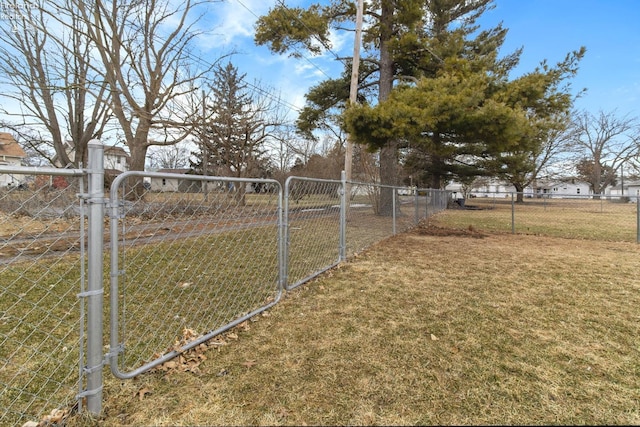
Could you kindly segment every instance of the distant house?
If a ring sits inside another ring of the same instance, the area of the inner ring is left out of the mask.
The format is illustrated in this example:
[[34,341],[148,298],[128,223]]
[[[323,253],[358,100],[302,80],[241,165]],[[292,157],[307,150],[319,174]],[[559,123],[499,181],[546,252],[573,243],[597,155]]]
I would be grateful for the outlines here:
[[[130,156],[124,148],[117,146],[104,146],[104,167],[110,176],[116,175],[120,173],[128,171],[130,166]],[[67,154],[70,158],[74,158],[75,146],[72,140],[64,143],[64,148]],[[65,167],[56,154],[53,160],[54,165],[57,167]]]
[[[0,165],[4,166],[21,167],[22,161],[26,158],[26,154],[24,151],[15,140],[11,134],[3,132],[0,132]],[[17,174],[4,174],[0,174],[0,188],[12,187],[24,184],[24,176]]]
[[637,201],[640,196],[640,181],[636,181],[630,180],[631,181],[624,180],[624,187],[622,187],[622,183],[611,187],[608,187],[605,191],[606,195],[612,197],[623,197],[621,196],[629,197],[630,201]]
[[[179,178],[163,178],[151,177],[150,184],[150,190],[156,192],[176,192],[199,191],[200,186],[199,181]],[[186,175],[193,174],[192,169],[160,169],[155,172],[170,174],[182,174]]]
[[[516,191],[514,186],[506,182],[494,179],[484,179],[482,180],[478,180],[476,184],[471,187],[471,189],[466,189],[468,194],[472,197],[507,197]],[[465,189],[461,183],[457,182],[451,182],[444,188],[451,192],[454,199],[463,198]],[[531,193],[531,188],[527,187],[524,193]]]
[[105,146],[104,153],[104,165],[105,169],[109,169],[116,170],[121,172],[125,172],[129,170],[130,162],[130,156],[122,147],[114,146]]
[[[588,183],[579,180],[575,178],[564,178],[566,179],[551,180],[541,179],[537,180],[531,185],[526,187],[523,192],[525,198],[536,197],[556,197],[587,196],[591,194],[590,187]],[[507,197],[512,193],[516,191],[513,185],[496,179],[484,179],[479,181],[467,192],[473,197]],[[446,186],[447,190],[451,191],[454,198],[463,197],[463,188],[461,184],[456,182],[452,182]]]
[[591,194],[590,187],[588,183],[579,180],[575,178],[565,178],[567,179],[553,180],[537,180],[535,191],[536,196],[557,197],[582,196],[587,196]]

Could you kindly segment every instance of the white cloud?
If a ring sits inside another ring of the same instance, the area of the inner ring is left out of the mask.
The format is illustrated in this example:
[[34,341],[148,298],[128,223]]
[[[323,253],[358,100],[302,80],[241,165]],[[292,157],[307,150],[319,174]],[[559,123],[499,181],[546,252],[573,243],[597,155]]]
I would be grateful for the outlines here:
[[265,15],[268,11],[277,2],[274,0],[226,0],[221,2],[217,2],[209,5],[207,13],[203,18],[200,24],[201,29],[207,33],[200,37],[200,41],[202,49],[217,48],[247,43],[247,39],[253,43],[254,27],[255,23],[259,16]]
[[347,31],[341,31],[337,32],[332,30],[329,35],[329,39],[331,43],[332,49],[333,52],[338,53],[344,50],[346,54],[350,55],[353,53],[353,49],[355,38],[355,33]]

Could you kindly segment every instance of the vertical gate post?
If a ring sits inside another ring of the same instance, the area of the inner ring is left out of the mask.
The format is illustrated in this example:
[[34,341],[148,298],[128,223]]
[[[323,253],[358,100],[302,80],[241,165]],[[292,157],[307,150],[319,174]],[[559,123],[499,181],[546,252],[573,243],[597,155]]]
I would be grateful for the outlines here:
[[91,140],[88,145],[89,189],[88,202],[89,206],[88,217],[88,282],[86,295],[87,299],[87,345],[86,356],[87,364],[85,368],[86,380],[86,390],[83,394],[87,397],[86,404],[87,410],[91,413],[97,415],[101,412],[103,379],[102,380],[103,358],[103,240],[104,216],[104,146],[99,140]]

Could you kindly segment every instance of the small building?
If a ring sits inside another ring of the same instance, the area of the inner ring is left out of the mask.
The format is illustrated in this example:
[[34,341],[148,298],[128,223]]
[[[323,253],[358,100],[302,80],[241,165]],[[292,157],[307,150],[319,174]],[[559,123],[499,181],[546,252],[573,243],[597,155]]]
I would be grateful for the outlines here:
[[621,183],[617,185],[609,187],[605,190],[605,194],[609,197],[613,197],[617,198],[622,197],[628,197],[630,201],[636,202],[640,196],[640,181],[636,181],[630,180],[631,181],[624,180],[624,187]]
[[535,193],[536,197],[558,197],[560,198],[574,196],[588,196],[591,194],[590,185],[587,183],[574,178],[565,178],[567,179],[553,180],[538,180],[536,184]]
[[[19,167],[22,165],[22,161],[27,157],[26,154],[10,133],[0,132],[0,165],[5,166]],[[20,174],[4,174],[0,174],[0,188],[7,188],[17,187],[25,183],[25,177]]]
[[[199,191],[200,186],[199,181],[184,179],[178,177],[172,178],[163,178],[151,177],[150,182],[150,190],[156,192],[176,192],[178,191],[183,192],[191,190],[192,191]],[[155,172],[170,174],[185,174],[183,175],[193,174],[192,169],[160,169]],[[197,186],[197,189],[193,188]]]
[[130,155],[122,147],[114,146],[105,146],[104,151],[104,165],[105,169],[109,169],[116,170],[121,172],[125,172],[129,170],[130,164]]

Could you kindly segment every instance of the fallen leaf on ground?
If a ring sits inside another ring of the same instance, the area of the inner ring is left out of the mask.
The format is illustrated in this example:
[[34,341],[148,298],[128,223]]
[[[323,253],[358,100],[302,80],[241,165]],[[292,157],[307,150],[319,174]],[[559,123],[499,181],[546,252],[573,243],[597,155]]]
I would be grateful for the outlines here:
[[151,390],[148,388],[144,387],[139,390],[138,393],[139,400],[142,401],[147,394],[151,394]]
[[254,360],[248,360],[241,364],[249,368],[257,364],[258,363]]

